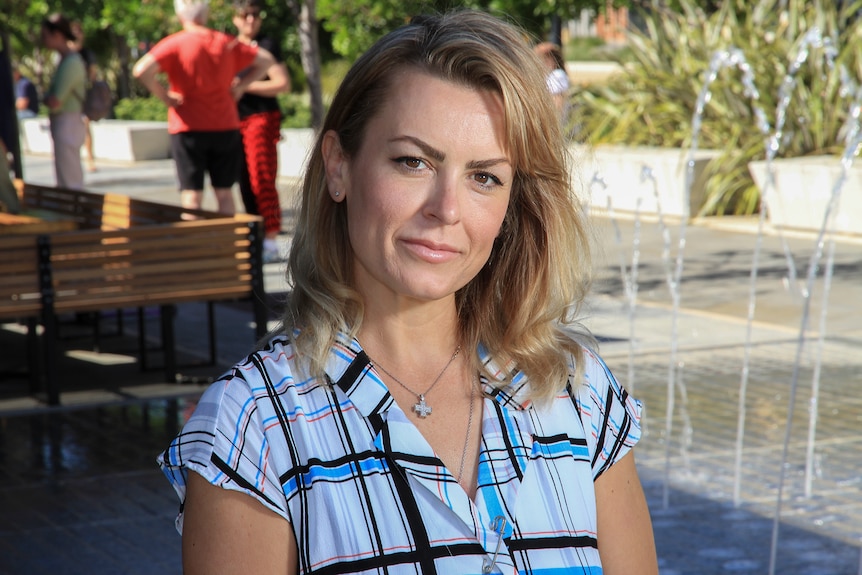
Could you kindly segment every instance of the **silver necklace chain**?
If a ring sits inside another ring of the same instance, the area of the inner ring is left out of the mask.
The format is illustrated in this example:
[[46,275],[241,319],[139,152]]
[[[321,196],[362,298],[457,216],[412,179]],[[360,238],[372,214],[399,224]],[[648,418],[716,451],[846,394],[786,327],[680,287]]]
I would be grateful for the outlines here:
[[428,393],[435,387],[454,360],[459,355],[461,348],[459,344],[455,351],[447,363],[439,374],[425,392],[421,393],[416,392],[402,382],[377,362],[371,359],[371,365],[379,369],[402,387],[417,397],[418,401],[413,407],[413,411],[421,418],[425,418],[432,413],[432,407],[426,403],[425,398]]
[[465,443],[463,448],[457,479],[458,483],[460,483],[464,468],[466,456],[470,442],[474,409],[474,403],[476,383],[474,379],[471,384],[470,407],[468,419],[468,424]]

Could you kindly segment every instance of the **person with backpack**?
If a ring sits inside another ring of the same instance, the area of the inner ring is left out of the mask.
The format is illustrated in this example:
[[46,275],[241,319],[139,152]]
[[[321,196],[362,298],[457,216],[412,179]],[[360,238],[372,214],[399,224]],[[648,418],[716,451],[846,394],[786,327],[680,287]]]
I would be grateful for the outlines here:
[[91,99],[89,94],[98,78],[98,67],[95,55],[92,51],[84,45],[85,37],[80,21],[76,21],[71,24],[72,31],[75,36],[73,43],[73,47],[81,56],[85,65],[88,89],[85,97],[84,106],[83,122],[85,127],[85,135],[84,148],[86,165],[88,173],[97,171],[93,146],[92,132],[90,126],[91,118],[87,111],[87,102]]
[[50,129],[53,142],[56,179],[58,187],[80,190],[84,188],[84,180],[80,151],[85,139],[85,127],[82,117],[83,103],[86,91],[86,69],[82,58],[72,45],[76,39],[68,19],[61,14],[55,13],[45,18],[41,25],[41,41],[46,48],[56,51],[60,56],[60,61],[49,85],[44,101],[49,110]]

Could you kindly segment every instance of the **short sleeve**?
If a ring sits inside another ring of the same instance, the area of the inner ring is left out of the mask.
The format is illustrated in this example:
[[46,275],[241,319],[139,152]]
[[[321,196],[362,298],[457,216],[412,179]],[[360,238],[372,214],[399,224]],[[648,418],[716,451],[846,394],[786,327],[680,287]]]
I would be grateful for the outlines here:
[[182,532],[182,510],[185,499],[188,471],[197,472],[213,485],[248,494],[276,513],[287,519],[286,503],[277,473],[270,461],[270,448],[252,390],[242,378],[233,377],[216,382],[205,391],[191,417],[180,433],[157,459],[158,463],[178,494],[181,504],[176,524],[178,531]]
[[585,431],[590,454],[594,480],[599,477],[603,472],[630,451],[641,437],[641,427],[640,423],[643,407],[641,402],[634,398],[620,385],[603,360],[589,350],[585,350],[585,371],[583,384],[575,390],[577,406]]
[[155,60],[159,66],[160,70],[165,73],[170,77],[174,74],[178,59],[177,34],[173,34],[164,38],[151,47],[147,54]]
[[258,46],[270,52],[276,62],[282,62],[283,58],[281,49],[278,43],[272,39],[268,37],[264,37],[258,42]]

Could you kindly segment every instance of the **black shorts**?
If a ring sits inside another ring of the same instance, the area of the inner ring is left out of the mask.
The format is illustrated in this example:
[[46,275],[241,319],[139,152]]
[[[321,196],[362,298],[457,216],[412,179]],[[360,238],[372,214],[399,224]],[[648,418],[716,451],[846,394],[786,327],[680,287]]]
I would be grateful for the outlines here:
[[205,172],[209,173],[211,185],[215,188],[230,188],[237,181],[242,161],[242,144],[239,130],[208,132],[194,131],[171,134],[171,152],[176,164],[176,168],[181,190],[203,190]]

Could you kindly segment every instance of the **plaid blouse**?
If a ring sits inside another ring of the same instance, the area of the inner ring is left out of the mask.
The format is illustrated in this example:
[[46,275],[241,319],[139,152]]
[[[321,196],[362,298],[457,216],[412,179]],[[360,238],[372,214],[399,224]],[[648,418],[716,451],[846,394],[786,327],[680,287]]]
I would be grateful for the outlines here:
[[[640,436],[641,404],[629,396],[598,357],[588,352],[585,379],[580,385],[569,383],[551,403],[540,408],[522,400],[528,383],[522,372],[507,372],[509,384],[499,390],[483,377],[482,435],[476,498],[472,501],[389,393],[357,341],[342,336],[331,350],[326,370],[327,380],[305,377],[288,338],[281,336],[237,365],[206,391],[188,423],[158,460],[182,501],[189,468],[218,486],[247,493],[291,523],[297,542],[300,574],[372,573],[377,574],[601,574],[596,535],[594,479],[632,448]],[[480,354],[490,373],[503,380],[504,371],[482,350]],[[182,510],[176,524],[182,532]]]

